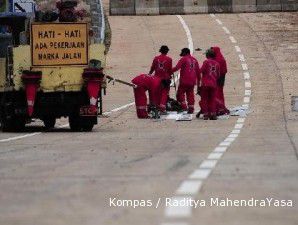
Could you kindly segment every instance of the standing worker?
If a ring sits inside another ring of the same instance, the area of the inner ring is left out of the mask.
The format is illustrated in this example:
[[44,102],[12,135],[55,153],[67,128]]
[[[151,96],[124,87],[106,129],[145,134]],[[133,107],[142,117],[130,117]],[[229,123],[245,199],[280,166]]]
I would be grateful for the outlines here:
[[[182,48],[180,56],[182,57],[177,64],[173,69],[173,73],[179,70],[180,70],[180,77],[178,89],[177,94],[177,101],[180,103],[183,110],[188,111],[189,114],[192,114],[194,111],[195,98],[194,95],[194,87],[196,84],[200,76],[200,69],[198,61],[190,54],[190,49],[186,48]],[[187,101],[187,105],[185,99],[185,95],[186,93]]]
[[162,45],[159,51],[161,54],[155,57],[152,63],[152,65],[149,74],[152,74],[154,71],[156,76],[161,80],[162,87],[160,95],[160,99],[159,108],[161,112],[162,113],[166,113],[166,105],[167,103],[170,90],[171,79],[172,69],[172,60],[173,59],[168,56],[167,55],[169,51],[169,50],[168,46],[164,45]]
[[214,51],[215,55],[215,61],[217,61],[219,63],[220,67],[220,77],[218,81],[218,86],[216,96],[217,101],[216,105],[216,109],[217,115],[221,115],[228,114],[231,112],[226,108],[225,103],[224,92],[225,78],[225,77],[227,73],[227,64],[225,59],[221,52],[220,48],[218,47],[212,47],[211,49]]
[[132,80],[132,83],[136,85],[135,89],[134,87],[135,102],[137,113],[138,118],[141,119],[145,119],[149,118],[148,114],[147,97],[146,93],[148,90],[149,94],[149,105],[155,108],[157,107],[159,102],[160,88],[160,80],[158,77],[145,74],[140,74]]
[[201,110],[204,114],[204,120],[215,120],[217,119],[216,112],[216,99],[217,87],[217,83],[220,77],[220,67],[219,63],[215,61],[215,54],[213,50],[209,48],[206,52],[206,57],[207,59],[205,60],[201,69],[202,75],[198,81],[198,93],[200,93],[201,97]]

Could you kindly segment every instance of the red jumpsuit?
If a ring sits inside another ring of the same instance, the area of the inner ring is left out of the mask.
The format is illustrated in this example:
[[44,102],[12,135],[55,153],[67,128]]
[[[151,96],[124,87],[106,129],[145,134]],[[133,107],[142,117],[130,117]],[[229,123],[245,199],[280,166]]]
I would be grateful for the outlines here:
[[[165,54],[161,54],[161,55],[155,57],[152,63],[152,64],[150,72],[151,75],[154,71],[155,72],[155,76],[159,77],[162,80],[169,80],[171,79],[172,69],[172,59],[166,55]],[[170,89],[170,86],[166,87],[163,87],[161,91],[160,102],[159,107],[161,111],[165,111]]]
[[160,88],[161,83],[159,78],[155,76],[151,76],[146,74],[141,74],[134,78],[132,81],[133,85],[134,84],[138,86],[135,88],[134,87],[135,102],[137,113],[138,118],[143,119],[148,118],[147,101],[146,91],[150,92],[149,93],[149,101],[151,105],[153,105],[157,106],[159,102]]
[[[195,98],[194,95],[194,87],[196,83],[200,76],[200,69],[198,61],[192,56],[190,55],[186,55],[181,58],[175,68],[173,68],[173,72],[180,70],[180,76],[179,85],[177,93],[177,100],[181,105],[183,110],[188,110],[189,113],[193,113],[194,111]],[[186,93],[187,101],[187,105],[185,99],[185,95]]]
[[220,85],[218,85],[216,96],[216,100],[217,102],[216,107],[216,111],[218,115],[229,113],[229,110],[226,108],[225,103],[224,93],[223,88],[224,90],[224,84],[225,78],[227,71],[227,64],[225,59],[223,56],[219,47],[214,47],[212,48],[216,56],[215,57],[215,61],[217,61],[219,63],[220,67],[220,75],[222,80],[222,84]]
[[[202,74],[202,78],[198,80],[198,87],[201,87],[201,104],[200,104],[202,112],[203,112],[205,117],[209,117],[217,115],[216,114],[216,102],[217,82],[220,75],[220,67],[218,63],[214,60],[212,59],[208,59],[206,60],[205,60],[201,69]],[[201,85],[199,84],[201,81]]]

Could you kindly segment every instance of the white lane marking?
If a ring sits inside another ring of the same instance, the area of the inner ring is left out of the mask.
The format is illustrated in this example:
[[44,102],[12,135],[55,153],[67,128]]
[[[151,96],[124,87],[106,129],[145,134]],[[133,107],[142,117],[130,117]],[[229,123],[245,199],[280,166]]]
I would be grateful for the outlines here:
[[[178,206],[175,206],[172,204],[168,206],[170,207],[166,207],[165,213],[167,217],[172,217],[170,218],[176,217],[174,218],[181,217],[188,217],[190,216],[192,212],[192,208],[190,205],[186,205],[182,206],[182,204],[178,204]],[[192,200],[192,198],[184,197],[173,197],[171,200],[171,202],[181,202],[186,200],[187,199]]]
[[213,152],[208,155],[208,159],[213,160],[219,160],[223,155],[223,153],[221,152]]
[[245,84],[245,88],[249,88],[250,90],[251,86],[251,82],[250,81],[246,81]]
[[239,56],[240,61],[245,62],[246,61],[244,55],[242,54],[237,55]]
[[240,64],[242,65],[242,69],[246,71],[247,69],[248,71],[248,65],[246,63],[242,63],[244,64]]
[[227,27],[224,26],[222,27],[226,34],[231,34],[231,33]]
[[236,39],[232,36],[230,36],[229,39],[230,39],[232,43],[237,43]]
[[230,138],[236,138],[240,135],[238,134],[236,134],[232,133],[227,137]]
[[216,165],[218,161],[219,160],[205,160],[201,163],[200,168],[203,169],[213,169]]
[[227,151],[227,147],[216,147],[213,152],[225,153]]
[[223,24],[221,20],[220,19],[216,19],[216,22],[220,25],[222,25]]
[[176,192],[176,194],[181,195],[193,195],[199,192],[200,189],[202,185],[202,181],[196,180],[187,180],[183,182],[182,183]]
[[18,136],[17,136],[5,139],[0,140],[0,143],[12,141],[21,139],[25,138],[30,137],[41,134],[41,132],[36,132],[34,133],[29,134]]
[[181,15],[177,15],[177,16],[185,31],[187,37],[189,49],[190,49],[191,53],[193,53],[194,49],[193,41],[192,37],[191,32],[188,26],[184,20]]
[[[0,143],[12,141],[26,138],[41,134],[43,133],[41,132],[34,132],[34,133],[23,135],[13,137],[5,139],[1,139],[0,142]],[[136,103],[131,103],[127,104],[123,106],[116,108],[108,112],[103,113],[104,115],[108,115],[112,113],[117,112],[124,109],[129,107],[135,104]],[[59,128],[64,128],[69,126],[68,122],[67,124],[59,126]]]
[[188,225],[188,223],[178,223],[172,222],[174,223],[163,223],[160,225]]
[[245,96],[251,96],[252,93],[251,90],[247,89],[245,91]]
[[249,103],[250,101],[250,97],[246,97],[248,96],[244,97],[243,103],[244,102],[245,103]]
[[240,53],[241,52],[241,48],[239,46],[235,46],[236,52]]
[[237,121],[237,123],[244,123],[246,119],[244,118],[239,118]]
[[[189,176],[179,187],[176,192],[177,194],[188,195],[185,197],[193,197],[199,192],[204,180],[208,178],[220,159],[227,150],[230,145],[234,142],[239,135],[244,125],[245,118],[239,118],[235,124],[234,128],[226,139],[219,144],[208,156],[206,160],[205,160],[200,164],[200,168],[194,171]],[[166,207],[165,212],[166,217],[174,217],[178,218],[185,217],[190,217],[192,213],[191,207],[179,207],[175,209],[172,207]],[[177,16],[183,26],[188,37],[188,41],[192,41],[191,34],[187,25],[181,16]],[[244,75],[245,85],[246,89],[245,93],[247,94],[248,88],[251,88],[250,76]],[[245,62],[245,56],[242,54],[238,54],[239,58],[241,62]],[[238,42],[234,37],[230,35],[229,38],[233,44]],[[250,97],[245,95],[244,100],[243,98],[244,103],[249,103]],[[236,52],[241,53],[241,48],[237,44],[235,47]],[[223,30],[227,33],[231,33],[226,26],[222,26]],[[248,65],[243,63],[242,66],[243,70],[248,70]],[[216,19],[216,22],[221,25],[224,24],[218,19]],[[248,108],[250,104],[244,104],[242,105]],[[210,14],[211,17],[216,18],[215,14]],[[180,197],[174,196],[173,198],[182,198]],[[193,43],[189,43],[190,46],[193,46]]]
[[243,128],[243,124],[241,123],[242,124],[237,124],[235,125],[235,129],[242,129]]
[[211,170],[209,169],[199,169],[195,170],[190,176],[189,174],[189,179],[196,179],[203,180],[208,178],[211,172]]
[[245,80],[249,80],[250,78],[250,73],[249,72],[245,72],[243,73],[244,77]]

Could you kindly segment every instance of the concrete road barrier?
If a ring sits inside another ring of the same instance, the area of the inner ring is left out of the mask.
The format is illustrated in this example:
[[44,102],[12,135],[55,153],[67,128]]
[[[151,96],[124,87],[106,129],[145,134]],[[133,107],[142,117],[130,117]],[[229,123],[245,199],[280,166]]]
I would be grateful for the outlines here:
[[257,0],[244,0],[246,1],[240,0],[233,0],[232,5],[232,11],[235,12],[256,12],[257,9],[256,4]]
[[184,0],[159,0],[160,14],[184,14]]
[[184,12],[185,14],[200,13],[208,13],[208,5],[207,0],[184,0]]
[[208,12],[211,13],[231,13],[232,11],[232,0],[208,0]]
[[257,0],[257,11],[281,11],[281,1],[279,0]]
[[207,13],[232,13],[249,12],[282,11],[297,11],[298,5],[298,0],[230,0],[110,0],[110,15],[146,15],[169,14],[184,14]]
[[159,13],[159,0],[137,0],[139,1],[135,1],[135,6],[136,14],[139,15],[158,15]]
[[135,6],[135,0],[110,0],[110,15],[136,15]]

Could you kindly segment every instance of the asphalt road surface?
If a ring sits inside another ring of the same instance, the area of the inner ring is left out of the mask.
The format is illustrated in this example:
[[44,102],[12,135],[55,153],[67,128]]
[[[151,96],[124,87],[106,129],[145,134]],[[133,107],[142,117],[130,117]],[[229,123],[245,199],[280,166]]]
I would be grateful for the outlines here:
[[[54,130],[44,133],[38,121],[24,133],[0,133],[0,224],[11,225],[70,225],[151,225],[156,224],[179,225],[198,224],[296,225],[298,221],[298,170],[297,155],[298,135],[298,114],[291,109],[291,97],[298,94],[297,76],[298,44],[297,13],[266,13],[258,14],[202,15],[133,17],[109,17],[112,30],[112,43],[108,58],[107,74],[129,81],[138,74],[148,72],[152,59],[162,44],[167,44],[171,49],[170,54],[176,63],[182,47],[200,47],[204,49],[215,45],[220,46],[228,62],[228,72],[225,90],[227,105],[249,107],[250,113],[247,118],[234,117],[213,121],[194,120],[190,122],[137,120],[134,105],[126,105],[134,101],[132,89],[118,84],[109,87],[104,103],[104,110],[109,113],[109,118],[102,118],[92,133],[70,133],[65,120],[60,120]],[[273,199],[271,205],[259,206],[210,206],[210,198],[238,200],[256,200]],[[176,206],[165,203],[169,200],[206,200],[206,206],[194,207],[180,204]],[[134,204],[143,204],[145,199],[147,204],[140,207],[125,207],[130,201],[122,200],[137,200]],[[202,53],[194,52],[201,64],[204,59]],[[275,205],[281,200],[285,200],[287,206]],[[195,97],[197,109],[199,98]]]

